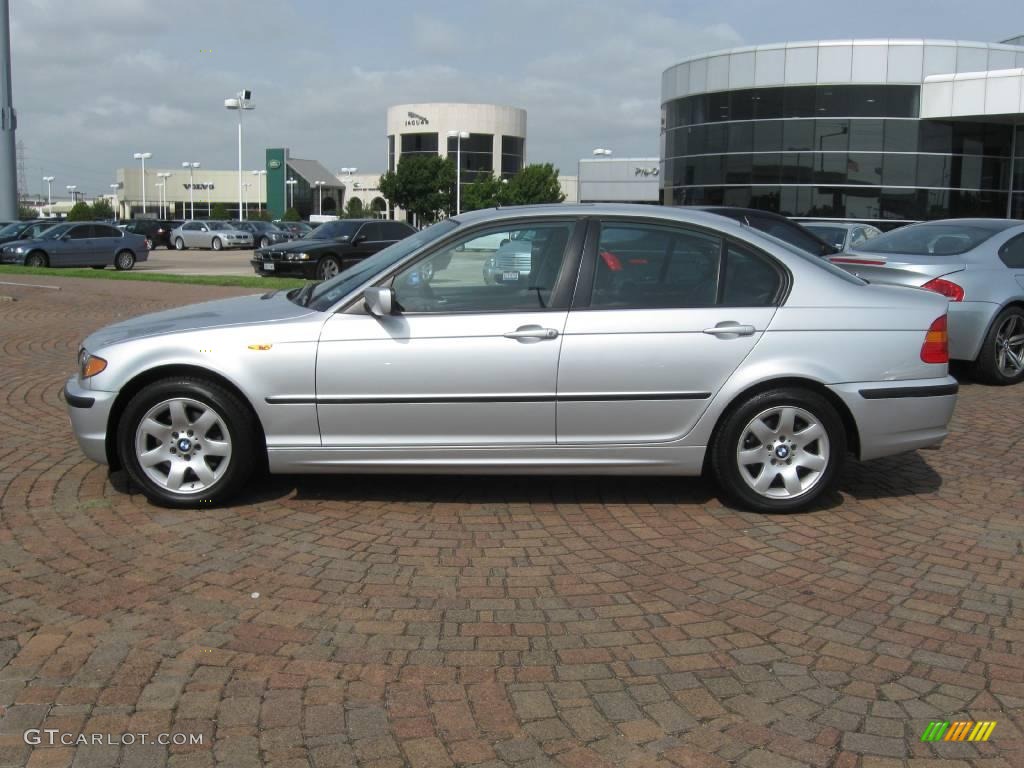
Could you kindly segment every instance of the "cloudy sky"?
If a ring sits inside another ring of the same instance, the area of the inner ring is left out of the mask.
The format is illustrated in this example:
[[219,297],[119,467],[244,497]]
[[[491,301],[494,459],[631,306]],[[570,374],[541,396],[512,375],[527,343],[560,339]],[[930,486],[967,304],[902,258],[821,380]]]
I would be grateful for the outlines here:
[[384,169],[386,107],[410,101],[474,101],[503,103],[528,109],[528,161],[553,162],[566,173],[575,173],[575,161],[596,146],[612,147],[618,156],[657,154],[660,72],[681,59],[722,47],[806,39],[854,37],[932,37],[996,41],[1024,32],[1020,0],[866,0],[837,2],[816,0],[443,0],[439,2],[306,0],[11,0],[14,96],[30,194],[45,192],[42,175],[56,175],[55,191],[71,183],[90,194],[104,192],[135,151],[153,151],[150,167],[179,167],[183,160],[198,160],[211,169],[236,166],[236,129],[233,114],[223,109],[223,100],[244,87],[252,89],[257,110],[246,114],[245,166],[262,167],[265,146],[288,146],[294,156],[318,159],[333,171],[347,165],[374,172]]

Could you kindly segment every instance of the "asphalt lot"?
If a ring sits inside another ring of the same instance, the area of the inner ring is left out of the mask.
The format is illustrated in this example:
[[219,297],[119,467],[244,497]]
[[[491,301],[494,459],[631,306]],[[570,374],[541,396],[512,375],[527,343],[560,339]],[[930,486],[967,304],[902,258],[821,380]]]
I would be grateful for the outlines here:
[[139,271],[187,275],[228,275],[255,276],[249,261],[253,254],[253,250],[194,250],[178,251],[161,247],[150,251],[148,260],[137,264],[135,269]]
[[[237,506],[205,513],[154,509],[117,474],[84,459],[72,438],[60,393],[82,335],[114,319],[250,290],[5,275],[5,281],[49,285],[58,290],[0,285],[0,336],[7,374],[0,417],[0,767],[85,766],[501,766],[741,768],[1017,768],[1024,764],[1024,390],[964,383],[950,438],[942,448],[846,467],[837,497],[813,512],[785,517],[741,513],[722,506],[706,481],[660,478],[279,477],[256,484]],[[74,734],[175,733],[202,734],[201,746],[127,745],[27,746],[21,734],[34,727]],[[921,732],[933,721],[997,721],[986,743],[921,743]],[[204,252],[170,258],[206,259]]]

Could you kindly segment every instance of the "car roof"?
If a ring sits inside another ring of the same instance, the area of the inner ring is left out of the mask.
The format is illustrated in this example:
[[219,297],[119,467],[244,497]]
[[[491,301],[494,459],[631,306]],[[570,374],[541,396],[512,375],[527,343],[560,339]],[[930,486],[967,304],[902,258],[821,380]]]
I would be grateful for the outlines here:
[[666,221],[685,222],[717,227],[722,225],[722,217],[712,211],[695,206],[677,207],[654,205],[619,203],[550,203],[518,206],[504,206],[461,213],[452,219],[460,223],[470,224],[480,221],[497,221],[534,216],[552,217],[563,216],[625,216],[661,219]]
[[1017,219],[975,218],[954,218],[950,219],[940,219],[917,223],[915,226],[943,224],[941,225],[954,225],[969,226],[999,232],[1017,226],[1024,225],[1024,221]]
[[858,222],[845,222],[825,220],[797,220],[798,223],[805,227],[821,226],[836,227],[849,230],[857,226],[871,226]]

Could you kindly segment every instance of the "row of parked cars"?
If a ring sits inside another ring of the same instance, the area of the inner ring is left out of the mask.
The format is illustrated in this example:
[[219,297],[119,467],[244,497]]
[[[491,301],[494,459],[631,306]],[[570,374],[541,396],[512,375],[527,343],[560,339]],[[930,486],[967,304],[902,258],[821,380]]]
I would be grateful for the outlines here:
[[230,248],[241,248],[266,247],[295,239],[311,232],[313,228],[304,222],[223,221],[215,220],[188,220],[133,219],[120,225],[123,230],[146,236],[152,249],[162,247],[180,250],[199,248],[218,250]]

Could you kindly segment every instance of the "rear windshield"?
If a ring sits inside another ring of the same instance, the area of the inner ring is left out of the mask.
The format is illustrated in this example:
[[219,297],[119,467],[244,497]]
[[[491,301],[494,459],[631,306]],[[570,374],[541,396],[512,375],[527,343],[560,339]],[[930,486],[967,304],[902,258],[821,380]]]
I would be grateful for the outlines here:
[[962,254],[975,248],[996,234],[997,229],[952,223],[924,223],[903,227],[856,245],[853,249],[861,252],[892,253],[914,255],[955,255]]
[[842,249],[845,241],[846,233],[846,229],[839,227],[828,226],[815,224],[804,224],[804,227],[833,246],[838,249]]

